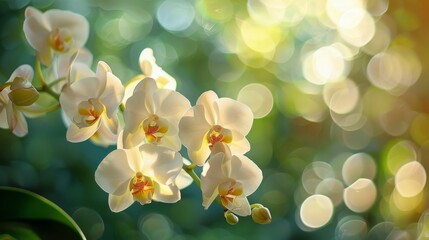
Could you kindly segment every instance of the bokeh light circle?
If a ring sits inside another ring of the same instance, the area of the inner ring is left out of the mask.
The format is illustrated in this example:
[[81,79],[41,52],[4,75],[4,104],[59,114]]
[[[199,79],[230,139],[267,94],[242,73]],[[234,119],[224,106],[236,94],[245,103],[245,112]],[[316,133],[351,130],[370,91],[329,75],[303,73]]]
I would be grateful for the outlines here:
[[334,207],[332,201],[328,197],[319,194],[315,194],[307,198],[302,204],[300,210],[300,217],[302,221],[307,227],[314,228],[319,228],[325,225],[329,222],[332,217],[334,211]]
[[368,210],[374,204],[377,195],[377,191],[374,182],[369,179],[361,178],[355,181],[355,182],[345,189],[344,194],[344,201],[347,207],[351,210],[355,212],[364,212]]
[[273,107],[273,97],[271,91],[265,86],[261,84],[257,83],[253,83],[247,85],[242,88],[238,94],[237,99],[238,101],[243,103],[250,107],[254,115],[254,118],[257,119],[262,118],[269,114]]
[[407,197],[412,197],[420,193],[423,189],[426,183],[427,178],[425,169],[420,162],[416,161],[412,161],[403,165],[398,171],[395,176],[395,188],[402,196]]

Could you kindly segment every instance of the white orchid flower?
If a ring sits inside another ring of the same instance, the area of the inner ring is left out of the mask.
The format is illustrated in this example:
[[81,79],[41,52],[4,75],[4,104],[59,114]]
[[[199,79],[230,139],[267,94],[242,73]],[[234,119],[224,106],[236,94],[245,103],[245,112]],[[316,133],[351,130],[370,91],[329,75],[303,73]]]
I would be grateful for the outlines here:
[[212,91],[207,91],[202,94],[197,101],[196,105],[186,113],[179,123],[179,135],[183,144],[188,150],[188,155],[193,162],[198,166],[202,166],[210,154],[211,150],[215,143],[222,142],[229,145],[233,154],[243,154],[250,150],[250,145],[245,136],[247,135],[251,128],[253,121],[253,115],[249,107],[239,102],[229,98],[220,98]]
[[166,148],[153,145],[146,144],[139,147],[128,149],[118,149],[113,151],[104,158],[98,167],[95,173],[95,179],[97,183],[105,192],[109,193],[109,198],[108,200],[110,209],[114,212],[120,212],[127,208],[135,201],[143,205],[151,203],[152,200],[168,203],[174,203],[180,200],[181,197],[179,189],[175,184],[175,180],[177,176],[182,168],[182,158],[180,154]]
[[0,128],[9,129],[17,136],[21,137],[26,135],[28,132],[28,128],[25,116],[30,117],[34,117],[42,115],[41,113],[33,110],[40,108],[35,102],[38,98],[39,94],[37,90],[33,87],[31,83],[33,79],[34,72],[30,65],[25,64],[20,66],[13,72],[8,80],[0,90]]
[[203,196],[203,206],[206,210],[218,195],[219,196],[223,206],[238,215],[243,216],[251,215],[251,209],[247,197],[255,191],[259,186],[262,180],[262,172],[256,164],[244,155],[231,155],[229,147],[225,144],[220,142],[215,144],[213,148],[213,153],[208,161],[204,164],[202,173],[201,174],[201,189]]
[[79,142],[84,141],[90,138],[97,144],[104,145],[116,144],[118,129],[118,119],[116,113],[123,96],[124,90],[120,80],[113,74],[109,66],[105,62],[99,61],[96,73],[92,72],[87,65],[75,63],[70,74],[70,82],[64,88],[60,96],[60,103],[65,115],[68,119],[69,124],[66,139],[71,142]]
[[68,11],[53,9],[43,13],[40,11],[32,7],[27,7],[25,14],[25,19],[23,27],[24,33],[30,45],[36,50],[38,59],[46,66],[52,65],[51,64],[54,53],[61,54],[74,52],[83,47],[88,39],[89,33],[89,23],[84,17],[78,14]]
[[145,78],[137,85],[132,96],[127,100],[124,115],[125,127],[124,125],[123,142],[125,148],[131,148],[144,143],[150,143],[166,147],[175,151],[179,151],[181,147],[181,142],[178,135],[178,124],[181,118],[191,107],[189,101],[182,95],[175,91],[167,89],[158,89],[155,81],[151,78]]
[[[191,176],[183,169],[181,169],[179,174],[176,178],[175,183],[180,190],[185,188],[192,184],[193,180]],[[118,133],[117,149],[124,149],[123,140],[123,131],[120,131],[119,135]],[[189,165],[192,163],[187,159],[183,157],[182,158],[182,164]]]
[[135,88],[139,82],[143,79],[147,77],[154,79],[159,89],[165,89],[176,90],[177,83],[175,79],[156,64],[156,60],[153,54],[153,50],[150,48],[144,48],[140,54],[139,59],[139,64],[143,74],[138,78],[131,82],[126,86],[124,99],[123,102],[125,103],[132,94]]

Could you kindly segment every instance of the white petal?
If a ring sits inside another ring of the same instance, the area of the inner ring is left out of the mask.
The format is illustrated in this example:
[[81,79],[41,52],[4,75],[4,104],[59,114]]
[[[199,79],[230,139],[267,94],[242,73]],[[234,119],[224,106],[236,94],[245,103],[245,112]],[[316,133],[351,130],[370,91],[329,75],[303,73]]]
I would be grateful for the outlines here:
[[157,110],[157,114],[170,121],[172,124],[177,125],[182,117],[191,107],[189,100],[181,94],[177,92],[171,90],[165,89],[160,89],[153,94],[153,101],[159,104]]
[[71,124],[70,125],[67,131],[66,136],[67,140],[74,143],[79,142],[85,141],[95,134],[98,129],[100,125],[100,120],[98,120],[91,125],[87,127],[80,128],[73,123]]
[[153,199],[160,202],[169,203],[174,203],[180,200],[181,199],[181,195],[178,187],[174,184],[168,185],[159,184],[158,182],[155,182],[155,190],[153,195]]
[[52,9],[45,12],[44,16],[51,27],[51,29],[59,28],[60,29],[66,29],[72,36],[73,48],[78,49],[82,48],[85,44],[88,38],[89,34],[89,24],[85,17],[81,15],[68,11],[60,10],[56,9]]
[[12,102],[9,101],[7,105],[7,110],[6,108],[8,119],[8,124],[10,129],[16,136],[21,137],[25,136],[28,132],[28,128],[26,120],[23,114],[15,109]]
[[165,147],[174,151],[179,151],[181,148],[181,142],[179,137],[177,134],[173,134],[171,136],[170,133],[169,134],[171,128],[170,127],[167,133],[168,135],[166,135],[163,137],[162,138],[158,145],[161,146]]
[[108,154],[102,161],[97,168],[95,174],[95,180],[100,187],[107,193],[113,193],[119,189],[125,182],[129,182],[134,175],[134,171],[130,168],[129,163],[128,156],[125,150],[117,149]]
[[145,133],[143,129],[144,128],[138,128],[135,132],[131,132],[126,129],[124,130],[122,139],[123,147],[127,149],[139,146],[145,142]]
[[243,196],[239,196],[235,198],[233,202],[228,202],[228,204],[226,207],[234,213],[240,216],[247,216],[251,214],[251,210],[250,205],[247,198]]
[[193,180],[192,178],[185,170],[181,169],[181,170],[175,181],[175,183],[179,189],[183,189],[187,187],[191,184],[192,184]]
[[34,8],[28,7],[26,10],[26,17],[24,21],[23,28],[24,33],[28,42],[38,53],[39,58],[41,62],[45,65],[50,65],[52,60],[52,56],[51,51],[49,44],[47,40],[52,29],[46,20],[41,12]]
[[247,135],[251,128],[253,123],[253,114],[248,106],[235,100],[228,98],[219,98],[219,115],[218,124],[225,128],[234,130],[240,132],[243,136]]
[[26,82],[32,83],[34,72],[32,67],[31,66],[27,64],[23,64],[16,69],[14,71],[11,75],[7,82],[12,82],[16,77],[20,77],[26,80]]
[[243,190],[244,195],[247,196],[253,193],[259,186],[263,178],[261,169],[251,160],[245,156],[239,155],[241,156],[232,156],[231,161],[231,178],[242,184]]
[[206,121],[212,126],[217,124],[218,122],[219,107],[218,104],[218,97],[215,92],[211,91],[207,91],[203,93],[202,93],[198,99],[196,105],[201,105],[204,107],[205,117]]
[[222,167],[223,163],[224,153],[220,152],[210,157],[210,159],[204,164],[203,169],[201,175],[201,189],[203,197],[203,205],[206,209],[213,201],[218,193],[218,186],[228,178],[224,174],[223,176]]
[[101,122],[99,127],[95,134],[91,137],[91,140],[95,143],[99,145],[107,147],[109,145],[113,145],[117,143],[117,131],[118,125],[117,118],[113,118],[111,119],[106,116],[103,113],[101,120],[100,119]]
[[109,206],[112,212],[119,212],[124,210],[130,206],[134,201],[133,197],[130,191],[129,190],[129,181],[125,181],[118,189],[122,190],[121,191],[117,191],[114,193],[118,195],[109,194],[108,200]]
[[125,149],[123,150],[126,152],[128,160],[128,163],[133,172],[144,172],[143,169],[143,160],[142,155],[140,151],[139,147],[133,147],[135,148]]
[[[74,62],[71,68],[70,73],[70,82],[73,83],[79,80],[87,78],[95,78],[96,76],[94,72],[90,69],[89,65],[82,63],[78,62]],[[67,69],[62,69],[59,71],[68,71],[68,67],[67,65]],[[70,59],[68,59],[67,63],[70,63]],[[65,77],[67,74],[67,72],[65,72],[64,75]],[[59,56],[63,56],[65,55],[61,55]]]
[[204,107],[196,105],[191,111],[193,112],[193,116],[185,116],[180,120],[179,125],[179,136],[183,145],[191,151],[195,151],[200,149],[203,142],[207,142],[207,139],[205,137],[211,126],[209,124],[206,120],[204,114]]
[[142,157],[142,162],[143,164],[142,168],[144,172],[143,174],[149,175],[150,177],[154,178],[156,182],[167,185],[174,183],[175,179],[179,173],[182,168],[182,163],[183,163],[181,155],[177,152],[171,150],[167,148],[158,146],[151,144],[145,144],[140,146],[140,150]]
[[207,141],[204,141],[199,150],[193,151],[188,149],[188,155],[192,162],[198,166],[203,166],[205,162],[211,153]]
[[101,102],[105,105],[107,113],[108,116],[111,117],[116,113],[117,109],[121,102],[124,95],[124,87],[121,82],[113,73],[109,72],[108,72],[106,76],[107,77],[106,86],[106,87],[103,93],[100,98]]
[[246,153],[250,150],[250,144],[246,138],[240,134],[234,131],[233,130],[232,136],[233,134],[233,140],[230,144],[229,146],[231,151],[233,155],[242,155]]
[[152,74],[152,66],[155,65],[155,59],[153,55],[153,50],[150,48],[144,48],[140,54],[139,59],[139,61],[140,67],[143,73],[147,76],[151,76]]

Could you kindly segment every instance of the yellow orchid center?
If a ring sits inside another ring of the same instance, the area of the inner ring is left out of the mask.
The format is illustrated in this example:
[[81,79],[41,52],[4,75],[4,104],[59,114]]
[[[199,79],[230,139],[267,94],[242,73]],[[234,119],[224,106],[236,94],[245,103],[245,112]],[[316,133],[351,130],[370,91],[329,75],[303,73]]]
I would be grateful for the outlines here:
[[73,120],[78,127],[85,127],[89,126],[93,124],[98,120],[105,109],[105,106],[97,99],[91,98],[87,100],[89,101],[82,101],[78,106],[78,114]]
[[232,132],[229,130],[219,125],[215,125],[208,131],[207,136],[207,140],[209,144],[209,148],[212,149],[215,144],[219,142],[227,143],[228,144],[232,142]]
[[137,172],[133,179],[130,182],[129,188],[133,196],[134,200],[139,202],[143,205],[144,204],[151,203],[152,197],[154,193],[155,189],[153,180],[149,177],[145,176],[140,172]]
[[243,189],[241,184],[232,179],[229,179],[229,180],[223,183],[218,186],[218,192],[221,199],[222,205],[226,207],[232,203],[236,197],[241,196],[243,193]]
[[59,52],[67,52],[70,48],[72,40],[72,37],[67,30],[62,30],[58,28],[56,28],[50,33],[49,38],[49,43],[52,49]]
[[160,118],[156,115],[153,115],[143,121],[143,128],[145,132],[147,141],[150,143],[159,143],[168,130],[168,125],[166,121]]

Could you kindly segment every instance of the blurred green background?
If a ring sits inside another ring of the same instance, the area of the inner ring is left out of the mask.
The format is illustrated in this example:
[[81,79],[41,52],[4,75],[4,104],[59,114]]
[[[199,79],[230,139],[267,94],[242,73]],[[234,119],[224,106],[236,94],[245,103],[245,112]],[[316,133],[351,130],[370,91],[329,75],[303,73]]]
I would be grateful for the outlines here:
[[177,89],[194,104],[199,95],[206,90],[214,90],[221,97],[230,97],[248,104],[255,114],[254,124],[248,138],[253,148],[246,155],[263,170],[264,179],[258,190],[249,198],[251,202],[259,202],[271,209],[273,220],[270,225],[258,225],[249,218],[241,218],[239,224],[231,226],[225,222],[221,207],[213,205],[206,211],[202,208],[200,191],[194,184],[182,191],[182,200],[175,204],[154,203],[142,207],[136,203],[122,213],[113,213],[108,209],[107,196],[94,182],[94,172],[99,163],[113,148],[98,147],[89,142],[74,144],[65,141],[66,131],[58,111],[36,119],[28,119],[30,133],[21,139],[6,130],[0,130],[0,185],[23,188],[42,195],[60,206],[75,220],[89,239],[381,239],[429,239],[428,190],[426,186],[426,172],[429,162],[429,85],[428,81],[429,39],[428,16],[429,2],[416,0],[403,1],[371,0],[177,0],[154,1],[130,0],[117,1],[110,0],[0,0],[0,82],[6,81],[15,68],[22,64],[34,65],[35,53],[26,41],[22,29],[25,7],[33,6],[43,11],[56,8],[70,10],[85,16],[90,23],[90,36],[86,46],[94,56],[93,67],[100,60],[106,61],[123,83],[139,73],[138,56],[143,48],[153,48],[157,64],[177,79]]

